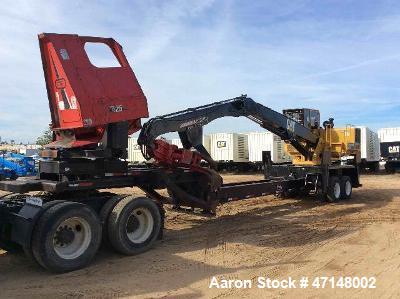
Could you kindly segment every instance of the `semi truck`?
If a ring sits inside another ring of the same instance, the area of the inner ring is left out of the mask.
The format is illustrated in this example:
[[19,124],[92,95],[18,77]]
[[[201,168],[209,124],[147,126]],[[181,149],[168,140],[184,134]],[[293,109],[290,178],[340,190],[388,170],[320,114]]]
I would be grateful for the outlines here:
[[[269,108],[245,95],[152,118],[141,126],[141,118],[148,118],[147,100],[121,47],[114,39],[66,34],[43,33],[38,36],[49,103],[54,140],[42,150],[38,176],[33,178],[0,182],[0,190],[10,193],[0,199],[0,248],[11,251],[21,247],[26,255],[51,272],[65,272],[83,268],[92,261],[102,241],[106,242],[117,252],[127,255],[139,254],[151,248],[163,235],[165,204],[178,209],[188,209],[214,216],[217,206],[232,201],[271,194],[296,195],[308,195],[331,202],[350,199],[353,188],[361,187],[357,168],[360,160],[356,128],[350,128],[345,132],[336,129],[332,118],[321,123],[318,109],[288,109],[282,113]],[[267,151],[265,155],[265,178],[257,181],[232,183],[224,183],[222,178],[215,169],[216,164],[202,143],[203,127],[212,121],[222,117],[244,117],[282,138],[292,159],[292,164],[275,167]],[[85,50],[86,43],[102,43],[109,47],[119,63],[119,67],[99,68],[92,65]],[[128,135],[140,131],[137,142],[145,159],[150,161],[147,167],[132,167],[127,160]],[[137,186],[144,191],[145,196],[123,195],[98,190],[102,189]],[[169,132],[177,132],[182,143],[182,149],[158,137]],[[162,195],[161,189],[167,189],[169,196]]]

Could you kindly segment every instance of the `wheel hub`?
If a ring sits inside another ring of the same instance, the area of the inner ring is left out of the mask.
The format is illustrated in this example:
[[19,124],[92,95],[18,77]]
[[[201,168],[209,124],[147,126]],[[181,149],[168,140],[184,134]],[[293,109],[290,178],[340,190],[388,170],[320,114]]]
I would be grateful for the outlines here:
[[334,186],[334,194],[336,199],[338,199],[340,196],[340,192],[341,192],[340,188],[340,184],[338,183],[337,182]]
[[76,217],[67,218],[61,223],[60,223],[55,232],[53,238],[54,250],[58,256],[64,259],[74,259],[82,255],[86,250],[89,246],[91,241],[92,235],[91,228],[88,222],[84,218],[76,216]]
[[139,220],[133,215],[131,215],[128,220],[127,225],[127,231],[128,233],[132,233],[133,232],[139,228],[140,224]]
[[134,243],[141,243],[146,241],[151,234],[154,226],[154,221],[150,211],[146,208],[140,208],[133,210],[126,223],[126,233],[129,240]]
[[56,243],[59,245],[64,246],[62,245],[67,245],[73,242],[75,235],[72,228],[67,226],[66,226],[59,228],[60,229],[56,232],[55,239]]
[[345,191],[347,196],[349,196],[351,193],[352,186],[350,181],[347,181],[345,187]]

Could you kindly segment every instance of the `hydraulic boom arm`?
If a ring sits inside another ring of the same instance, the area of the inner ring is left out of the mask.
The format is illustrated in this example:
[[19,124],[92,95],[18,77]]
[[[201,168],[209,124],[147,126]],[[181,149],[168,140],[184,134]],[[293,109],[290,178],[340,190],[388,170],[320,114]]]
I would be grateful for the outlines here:
[[207,124],[216,119],[228,116],[235,117],[244,116],[257,123],[262,127],[277,135],[282,139],[290,143],[309,161],[312,157],[313,151],[318,143],[318,136],[310,129],[282,114],[260,104],[245,95],[239,97],[190,109],[153,118],[144,124],[138,139],[138,143],[141,147],[143,155],[148,159],[157,157],[155,153],[160,143],[156,142],[156,138],[163,134],[171,132],[178,132],[184,148],[186,149],[195,148],[205,160],[210,161],[211,157],[202,144],[202,127]]

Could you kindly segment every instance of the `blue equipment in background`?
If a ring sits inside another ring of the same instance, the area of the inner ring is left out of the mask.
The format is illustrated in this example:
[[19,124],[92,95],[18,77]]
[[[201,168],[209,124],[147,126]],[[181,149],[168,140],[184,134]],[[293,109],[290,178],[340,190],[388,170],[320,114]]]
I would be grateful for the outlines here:
[[32,157],[28,157],[24,155],[20,154],[10,153],[4,153],[0,155],[0,180],[6,179],[10,179],[14,180],[22,176],[31,176],[36,175],[35,161]]

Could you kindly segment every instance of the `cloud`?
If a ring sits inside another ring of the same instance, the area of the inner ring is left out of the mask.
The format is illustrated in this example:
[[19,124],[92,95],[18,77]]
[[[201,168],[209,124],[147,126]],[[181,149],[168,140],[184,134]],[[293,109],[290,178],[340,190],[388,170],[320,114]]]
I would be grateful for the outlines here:
[[364,67],[372,64],[376,64],[382,62],[393,60],[400,58],[400,54],[395,54],[397,55],[392,55],[384,57],[377,58],[359,62],[351,65],[345,66],[331,70],[325,71],[320,73],[307,75],[306,77],[302,78],[299,80],[311,78],[315,78],[329,75],[348,71]]
[[[239,1],[114,1],[85,2],[79,1],[44,1],[5,1],[0,9],[2,24],[0,31],[0,102],[2,109],[0,116],[0,136],[7,139],[34,140],[47,126],[50,118],[36,34],[40,32],[53,32],[112,37],[120,42],[148,98],[151,116],[157,115],[232,97],[245,93],[273,109],[307,106],[320,109],[324,118],[334,117],[341,126],[349,123],[372,126],[376,130],[379,126],[396,125],[396,117],[400,112],[400,91],[398,83],[400,64],[396,50],[400,45],[397,27],[400,4],[386,2],[350,1],[322,3],[315,1],[252,1],[244,3]],[[257,130],[256,126],[247,120],[227,120],[212,123],[205,131],[236,131]]]

